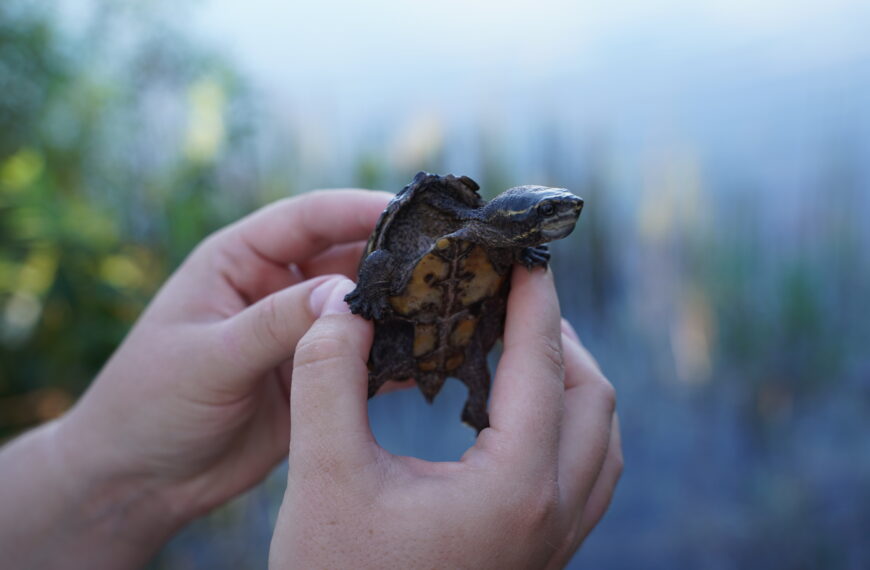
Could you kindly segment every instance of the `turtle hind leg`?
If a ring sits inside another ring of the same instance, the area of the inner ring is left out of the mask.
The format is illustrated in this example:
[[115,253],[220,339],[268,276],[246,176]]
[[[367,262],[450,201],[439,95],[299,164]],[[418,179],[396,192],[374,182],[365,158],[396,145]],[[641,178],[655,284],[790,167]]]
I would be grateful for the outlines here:
[[484,429],[489,427],[489,416],[487,410],[490,388],[490,376],[484,359],[482,365],[463,370],[459,378],[468,387],[468,398],[462,412],[462,421],[475,429],[478,434]]
[[471,401],[466,403],[461,416],[463,422],[475,429],[478,434],[489,426],[489,417],[485,403],[483,406],[477,405],[472,405]]

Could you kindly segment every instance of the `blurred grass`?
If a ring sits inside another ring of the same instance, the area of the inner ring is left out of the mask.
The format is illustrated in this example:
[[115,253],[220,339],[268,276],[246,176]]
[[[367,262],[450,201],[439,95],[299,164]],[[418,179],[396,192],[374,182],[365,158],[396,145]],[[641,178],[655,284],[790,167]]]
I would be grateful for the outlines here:
[[[601,138],[584,147],[565,140],[545,121],[526,170],[519,170],[498,126],[475,124],[476,178],[489,196],[511,185],[534,182],[570,187],[588,203],[575,234],[552,247],[562,305],[619,389],[628,469],[610,516],[578,560],[603,567],[823,567],[856,568],[870,561],[867,543],[870,459],[866,446],[870,408],[870,321],[866,318],[870,287],[866,222],[869,177],[857,139],[833,146],[823,176],[802,193],[710,170],[692,152],[657,155],[626,191],[624,160]],[[338,166],[306,158],[306,141],[292,137],[263,151],[256,100],[241,76],[217,54],[189,42],[173,24],[173,11],[157,4],[99,3],[81,33],[63,33],[49,5],[9,0],[0,5],[0,439],[63,413],[85,389],[163,280],[199,240],[216,228],[273,199],[305,189],[306,172],[327,183],[398,190],[418,170],[451,171],[451,143],[434,119],[424,117],[396,133],[395,141],[364,144]],[[165,567],[230,567],[262,560],[281,482],[272,477],[267,485],[184,532],[163,557]],[[387,413],[373,419],[380,438],[396,452],[421,452],[418,444],[448,433],[456,415],[452,409],[428,426]],[[437,451],[448,456],[469,443],[459,432]],[[403,407],[420,405],[411,395],[401,395]],[[622,547],[631,537],[636,549]]]

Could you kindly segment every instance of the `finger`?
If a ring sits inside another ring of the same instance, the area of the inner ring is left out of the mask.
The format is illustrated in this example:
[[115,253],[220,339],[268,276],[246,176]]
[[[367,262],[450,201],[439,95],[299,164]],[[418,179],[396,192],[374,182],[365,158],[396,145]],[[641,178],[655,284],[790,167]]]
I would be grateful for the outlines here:
[[[215,314],[229,318],[269,295],[297,284],[304,280],[298,270],[294,272],[293,266],[279,266],[255,254],[243,243],[223,238],[220,233],[204,240],[183,263],[183,267],[173,274],[153,304],[158,306],[163,319],[182,322],[208,315]],[[209,283],[208,295],[203,295],[203,283]]]
[[564,371],[562,362],[559,306],[551,272],[542,270],[531,271],[518,267],[513,271],[504,338],[504,351],[498,366],[493,388],[490,419],[494,434],[485,437],[505,439],[498,446],[510,453],[512,462],[522,461],[535,466],[552,465],[555,470],[557,447],[562,410],[563,384]]
[[252,252],[246,243],[240,242],[228,242],[222,245],[222,249],[216,250],[210,268],[216,270],[234,292],[240,295],[246,305],[254,304],[269,295],[304,281],[304,277],[287,265],[278,265]]
[[298,265],[303,275],[310,278],[316,276],[327,274],[342,274],[355,281],[357,277],[358,270],[366,243],[364,240],[351,243],[335,245],[324,252]]
[[309,301],[318,288],[322,286],[330,287],[345,279],[337,276],[329,277],[324,276],[303,282],[268,296],[251,306],[218,324],[220,341],[216,358],[222,365],[218,367],[217,378],[223,380],[222,385],[234,393],[255,381],[263,374],[292,357],[298,342],[316,319]]
[[248,216],[226,229],[218,239],[237,241],[245,244],[255,254],[277,265],[285,267],[291,263],[301,263],[335,244],[364,240],[369,236],[379,216],[393,195],[383,192],[347,189],[318,191],[279,201]]
[[584,540],[605,514],[609,506],[623,469],[623,456],[621,446],[621,439],[618,416],[614,414],[611,430],[611,436],[607,454],[599,476],[585,505],[579,525],[577,547]]
[[301,279],[293,267],[326,250],[332,245],[358,241],[366,239],[392,195],[388,193],[362,190],[333,190],[313,192],[276,202],[249,215],[208,238],[188,260],[196,274],[217,272],[235,292],[239,293],[247,304],[253,303],[272,293],[298,283]]
[[563,335],[563,353],[565,361],[565,408],[559,452],[559,480],[564,503],[569,511],[579,511],[584,507],[600,474],[608,452],[615,408],[615,396],[614,389],[597,367],[591,357],[580,344],[568,335]]
[[580,355],[584,361],[596,371],[601,372],[600,365],[591,353],[586,348],[583,344],[574,328],[568,320],[563,318],[561,324],[562,333],[568,336],[580,349]]
[[355,286],[351,280],[342,279],[331,291],[319,311],[322,315],[312,326],[299,342],[294,359],[293,381],[291,388],[291,447],[292,459],[307,464],[311,461],[319,465],[329,464],[330,469],[354,468],[371,459],[373,451],[376,447],[368,422],[367,405],[368,357],[373,335],[371,323],[351,313],[343,298]]

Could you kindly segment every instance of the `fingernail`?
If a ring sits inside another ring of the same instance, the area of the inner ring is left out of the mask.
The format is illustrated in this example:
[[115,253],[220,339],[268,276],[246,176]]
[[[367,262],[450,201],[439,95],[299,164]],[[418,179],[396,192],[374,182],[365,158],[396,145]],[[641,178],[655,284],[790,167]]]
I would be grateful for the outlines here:
[[328,280],[317,286],[312,292],[310,296],[310,304],[312,313],[318,316],[323,316],[331,314],[336,314],[349,313],[350,310],[344,298],[355,286],[351,280],[343,277],[335,277]]

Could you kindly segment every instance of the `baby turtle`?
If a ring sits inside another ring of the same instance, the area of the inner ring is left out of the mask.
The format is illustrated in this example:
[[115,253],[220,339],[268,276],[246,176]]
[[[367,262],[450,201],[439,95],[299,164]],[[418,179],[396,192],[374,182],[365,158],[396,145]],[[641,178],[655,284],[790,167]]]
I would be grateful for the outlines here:
[[421,172],[387,205],[370,237],[359,270],[357,287],[345,297],[351,311],[375,322],[374,342],[370,353],[368,394],[371,398],[386,381],[414,379],[430,404],[448,377],[458,378],[470,391],[461,418],[479,432],[490,425],[486,409],[490,386],[486,356],[503,332],[512,264],[520,263],[529,268],[546,266],[550,256],[544,243],[565,237],[573,230],[584,201],[566,190],[537,186],[519,186],[506,191],[487,203],[478,195],[479,185],[468,177],[440,176]]

